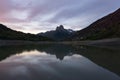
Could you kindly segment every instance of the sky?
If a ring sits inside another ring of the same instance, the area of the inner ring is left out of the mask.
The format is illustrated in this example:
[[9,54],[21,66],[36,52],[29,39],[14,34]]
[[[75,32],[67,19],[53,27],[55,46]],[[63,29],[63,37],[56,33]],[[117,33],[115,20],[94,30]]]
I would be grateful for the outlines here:
[[15,30],[20,31],[27,33],[34,33],[34,34],[51,30],[53,30],[59,25],[64,25],[65,28],[69,29],[78,30],[82,29],[86,27],[95,21],[113,12],[119,8],[120,8],[120,0],[0,0],[0,23],[6,25],[10,28]]

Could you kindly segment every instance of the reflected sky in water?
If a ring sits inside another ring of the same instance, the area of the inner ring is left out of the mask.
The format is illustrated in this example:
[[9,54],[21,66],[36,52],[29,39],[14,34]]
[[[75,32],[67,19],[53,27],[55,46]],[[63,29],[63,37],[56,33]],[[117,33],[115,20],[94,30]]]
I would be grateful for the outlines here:
[[[0,62],[0,80],[120,80],[120,77],[119,77],[115,74],[97,65],[88,59],[80,55],[73,53],[69,53],[65,56],[64,56],[63,60],[58,59],[55,54],[51,54],[46,52],[47,51],[42,51],[35,49],[34,50],[26,51],[20,52],[22,53],[17,53],[8,57]],[[57,55],[57,52],[56,53]]]

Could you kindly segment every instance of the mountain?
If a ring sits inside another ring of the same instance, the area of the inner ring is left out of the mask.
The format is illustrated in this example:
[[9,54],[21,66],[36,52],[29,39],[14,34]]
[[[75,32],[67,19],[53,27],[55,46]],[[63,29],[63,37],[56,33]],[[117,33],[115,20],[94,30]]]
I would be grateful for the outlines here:
[[33,35],[35,34],[25,33],[13,30],[2,24],[0,24],[0,39],[5,40],[24,40],[37,41],[42,41],[51,40],[49,39],[41,36]]
[[76,32],[71,29],[65,29],[63,25],[61,25],[57,27],[56,30],[48,31],[44,33],[39,33],[38,35],[50,38],[57,41],[61,41],[72,36],[72,35]]
[[116,38],[120,37],[120,9],[118,9],[118,10],[100,19],[95,22],[89,26],[77,32],[76,33],[75,35],[70,38],[73,40],[86,40],[87,39],[94,40],[108,38],[114,38],[118,37]]

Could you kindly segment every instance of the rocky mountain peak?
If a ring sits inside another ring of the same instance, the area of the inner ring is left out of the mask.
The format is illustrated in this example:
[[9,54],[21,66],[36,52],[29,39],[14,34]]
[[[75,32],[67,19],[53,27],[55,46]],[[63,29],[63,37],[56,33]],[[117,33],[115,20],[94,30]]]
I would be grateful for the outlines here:
[[66,30],[65,29],[63,25],[62,25],[59,26],[55,29],[58,31]]

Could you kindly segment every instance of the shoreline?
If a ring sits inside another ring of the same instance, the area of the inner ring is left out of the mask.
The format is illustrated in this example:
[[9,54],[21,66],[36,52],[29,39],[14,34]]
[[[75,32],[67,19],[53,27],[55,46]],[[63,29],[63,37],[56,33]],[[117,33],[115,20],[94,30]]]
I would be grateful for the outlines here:
[[68,44],[73,45],[80,45],[93,46],[120,46],[120,38],[110,38],[112,39],[108,39],[94,40],[80,41],[63,41],[59,42],[45,41],[35,41],[37,42],[33,41],[29,41],[17,40],[0,40],[0,46],[14,45],[29,45],[33,44],[37,45],[44,44],[63,44],[70,45]]

